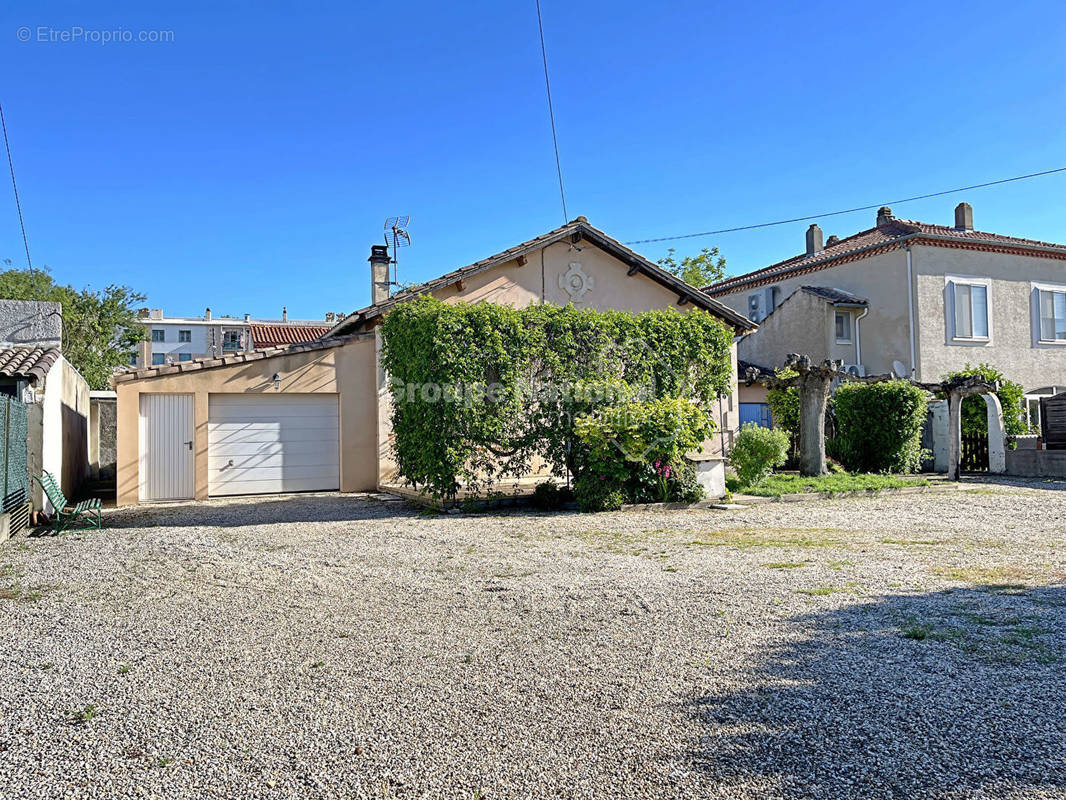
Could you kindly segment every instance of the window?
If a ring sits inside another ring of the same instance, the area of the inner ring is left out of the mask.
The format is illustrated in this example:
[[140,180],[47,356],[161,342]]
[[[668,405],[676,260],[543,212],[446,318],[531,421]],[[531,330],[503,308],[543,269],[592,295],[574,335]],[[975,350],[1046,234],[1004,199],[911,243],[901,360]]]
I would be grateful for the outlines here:
[[165,365],[165,354],[161,353],[152,353],[152,366]]
[[165,329],[152,329],[152,342],[165,342]]
[[958,340],[988,340],[990,336],[989,311],[989,281],[982,279],[965,279],[951,278],[949,286],[953,309],[949,316],[953,322],[952,338]]
[[192,360],[192,354],[188,353],[179,353],[178,358],[179,362],[184,362]]
[[851,343],[851,313],[838,310],[835,314],[835,338],[838,343]]
[[230,330],[223,333],[223,352],[231,352],[243,349],[242,341],[243,337],[240,331]]
[[1062,290],[1044,289],[1038,289],[1039,325],[1039,340],[1045,342],[1066,342],[1066,286]]
[[178,330],[178,343],[187,343],[191,342],[191,330]]
[[138,356],[135,352],[129,356],[129,366],[137,366]]

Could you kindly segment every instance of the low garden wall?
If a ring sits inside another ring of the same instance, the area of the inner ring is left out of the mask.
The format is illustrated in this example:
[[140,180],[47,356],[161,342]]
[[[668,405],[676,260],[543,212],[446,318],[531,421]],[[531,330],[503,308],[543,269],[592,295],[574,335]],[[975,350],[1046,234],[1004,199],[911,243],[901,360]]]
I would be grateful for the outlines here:
[[1066,478],[1066,450],[1046,450],[1020,449],[1008,450],[1006,454],[1006,472],[1010,475],[1029,477],[1047,477]]

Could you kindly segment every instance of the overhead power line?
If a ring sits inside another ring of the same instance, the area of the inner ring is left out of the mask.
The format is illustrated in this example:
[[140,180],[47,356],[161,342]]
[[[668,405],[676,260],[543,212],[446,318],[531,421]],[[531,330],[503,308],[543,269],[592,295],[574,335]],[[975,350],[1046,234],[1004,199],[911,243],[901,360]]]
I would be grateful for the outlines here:
[[10,145],[6,125],[6,121],[3,114],[2,104],[0,104],[0,128],[2,128],[3,136],[8,160],[16,207],[22,236],[23,240],[28,268],[32,270],[32,264],[25,225],[18,192]]
[[564,224],[569,221],[567,211],[556,127],[552,98],[547,58],[540,0],[536,0],[536,5],[545,82],[555,157]]
[[680,240],[776,226],[797,222],[812,220],[878,208],[887,205],[895,205],[976,189],[1035,178],[1052,174],[1066,172],[1066,167],[1051,169],[957,188],[840,210],[786,219],[695,233],[667,236],[630,241],[624,244],[631,245]]

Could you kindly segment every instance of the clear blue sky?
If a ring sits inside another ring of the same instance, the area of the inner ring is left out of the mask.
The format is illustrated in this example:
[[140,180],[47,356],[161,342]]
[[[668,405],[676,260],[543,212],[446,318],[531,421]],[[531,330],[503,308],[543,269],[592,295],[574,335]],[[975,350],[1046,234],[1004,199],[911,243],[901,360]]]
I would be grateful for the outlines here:
[[[368,252],[388,214],[411,214],[414,246],[402,254],[401,280],[425,280],[557,226],[561,220],[533,1],[450,3],[178,3],[110,2],[90,11],[84,2],[6,2],[0,14],[2,95],[34,261],[74,285],[128,283],[171,313],[244,313],[309,317],[361,307],[369,301]],[[1066,164],[1066,19],[1057,3],[739,3],[542,0],[570,218],[580,214],[622,240],[732,226],[882,201]],[[1066,173],[1017,184],[899,206],[897,216],[949,223],[958,200],[972,202],[978,229],[1066,242]],[[806,223],[679,244],[682,254],[717,244],[734,272],[757,268],[801,250]],[[37,27],[174,31],[171,44],[37,42]],[[0,256],[25,261],[7,175],[0,182]],[[823,221],[826,234],[849,234],[872,225],[873,211]],[[658,259],[667,245],[647,245],[641,251]],[[18,41],[21,26],[31,28],[31,42]]]

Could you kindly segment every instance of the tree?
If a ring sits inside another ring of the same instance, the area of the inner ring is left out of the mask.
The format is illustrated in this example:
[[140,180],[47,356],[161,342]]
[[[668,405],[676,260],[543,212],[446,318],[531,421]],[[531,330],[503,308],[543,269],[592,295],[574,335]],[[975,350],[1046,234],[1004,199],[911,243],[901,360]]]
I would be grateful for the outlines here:
[[9,299],[61,302],[63,327],[62,346],[63,355],[82,375],[93,389],[108,389],[110,377],[116,368],[127,365],[138,344],[145,336],[144,328],[138,321],[136,306],[146,298],[127,286],[111,285],[100,291],[87,287],[79,291],[72,286],[57,284],[46,270],[9,269],[0,273],[0,298]]
[[674,248],[669,249],[666,256],[658,260],[658,264],[668,271],[693,286],[701,289],[709,285],[723,280],[725,276],[726,262],[725,257],[720,255],[719,250],[715,248],[703,248],[698,255],[683,257],[680,261],[676,261]]

